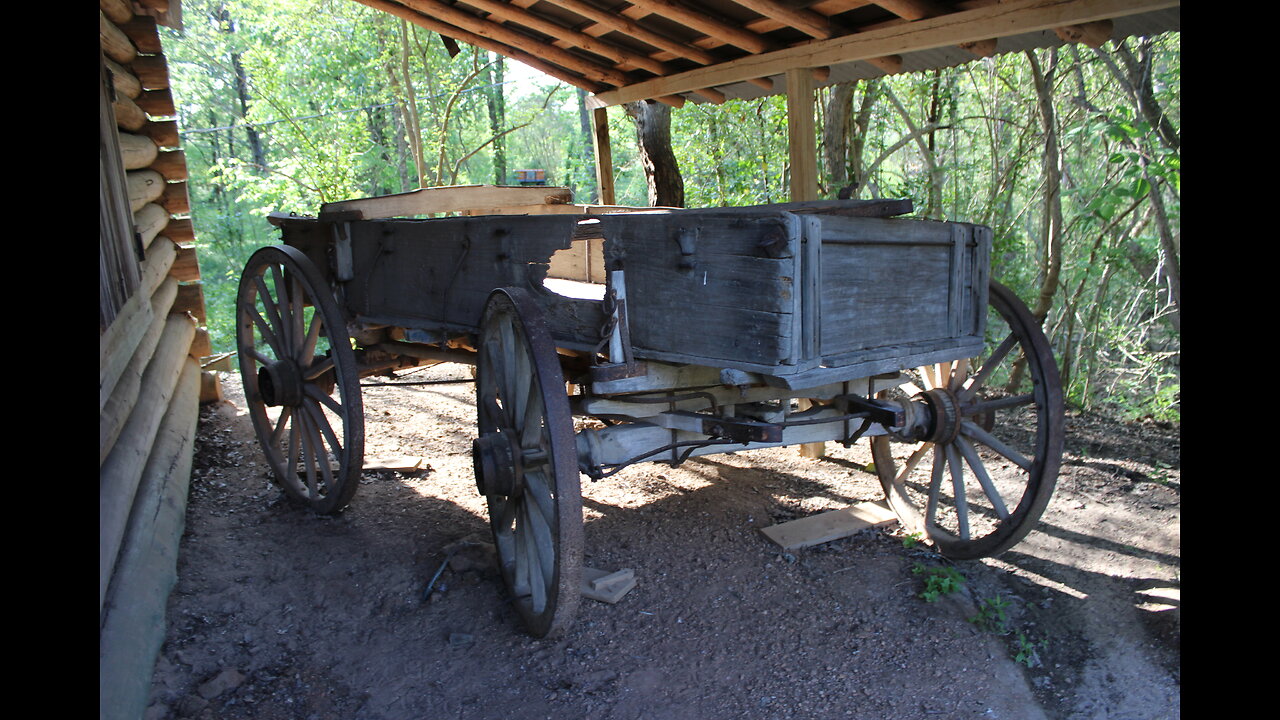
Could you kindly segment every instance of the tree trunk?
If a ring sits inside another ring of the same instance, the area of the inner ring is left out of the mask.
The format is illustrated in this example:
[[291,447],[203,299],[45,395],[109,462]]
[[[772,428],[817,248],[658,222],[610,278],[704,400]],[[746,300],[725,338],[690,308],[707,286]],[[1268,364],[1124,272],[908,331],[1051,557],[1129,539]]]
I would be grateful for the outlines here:
[[505,97],[503,88],[504,76],[504,56],[495,53],[494,60],[489,69],[489,81],[491,86],[486,93],[487,104],[491,134],[495,138],[493,151],[494,185],[503,185],[508,184],[505,147],[505,137],[501,134],[505,123]]
[[1041,224],[1041,287],[1035,306],[1032,310],[1034,316],[1042,322],[1052,305],[1053,297],[1057,290],[1062,265],[1062,232],[1063,222],[1061,202],[1062,157],[1058,138],[1056,112],[1053,105],[1052,86],[1057,60],[1056,51],[1051,54],[1051,65],[1047,77],[1043,71],[1033,51],[1026,51],[1030,65],[1037,95],[1037,102],[1043,129],[1045,145],[1043,163],[1045,181],[1044,190],[1044,208]]
[[830,88],[825,109],[823,132],[823,151],[829,179],[829,189],[842,197],[851,197],[851,188],[846,188],[849,184],[849,146],[852,117],[853,82],[840,82]]
[[648,202],[652,206],[684,207],[684,190],[683,181],[671,146],[670,127],[670,108],[664,104],[648,101],[625,103],[624,108],[636,124],[639,154],[645,173],[648,189]]
[[598,193],[594,177],[594,165],[593,136],[590,115],[586,106],[586,90],[579,88],[577,92],[581,137],[580,135],[579,168],[578,172],[585,173],[584,183],[584,192],[577,196],[585,199],[597,197]]

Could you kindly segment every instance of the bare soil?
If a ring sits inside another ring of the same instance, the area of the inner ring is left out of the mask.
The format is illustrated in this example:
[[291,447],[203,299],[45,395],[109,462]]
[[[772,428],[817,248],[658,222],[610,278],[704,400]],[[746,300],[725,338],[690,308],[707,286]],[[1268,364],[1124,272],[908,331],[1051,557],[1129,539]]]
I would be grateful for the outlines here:
[[[352,504],[336,517],[319,517],[290,503],[272,482],[244,409],[238,376],[223,380],[228,401],[202,409],[177,586],[169,600],[167,637],[155,672],[149,718],[365,719],[435,718],[572,719],[872,718],[1163,719],[1180,717],[1180,441],[1177,428],[1070,414],[1066,456],[1053,500],[1036,532],[1000,558],[952,564],[889,527],[791,553],[783,552],[759,531],[769,525],[882,496],[865,441],[847,449],[830,443],[825,459],[805,459],[793,448],[709,456],[679,466],[644,463],[583,488],[587,567],[634,570],[638,585],[615,605],[584,599],[572,629],[556,640],[535,640],[523,631],[494,567],[485,512],[474,485],[470,458],[475,416],[471,384],[365,389],[366,457],[418,456],[426,461],[422,472],[367,472]],[[926,603],[917,566],[953,566],[965,578],[961,590]],[[441,365],[414,378],[469,378],[462,366]],[[1004,621],[974,622],[992,604],[1003,603]]]

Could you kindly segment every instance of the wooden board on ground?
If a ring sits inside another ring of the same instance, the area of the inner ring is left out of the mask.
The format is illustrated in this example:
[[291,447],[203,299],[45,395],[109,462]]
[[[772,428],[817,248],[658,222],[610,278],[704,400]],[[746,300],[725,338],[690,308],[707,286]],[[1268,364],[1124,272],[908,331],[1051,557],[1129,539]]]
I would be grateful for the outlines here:
[[371,458],[365,460],[363,467],[364,471],[392,471],[408,473],[430,469],[425,458],[416,456],[401,456],[397,457]]
[[582,593],[584,597],[611,604],[616,603],[632,589],[636,586],[633,570],[629,569],[624,569],[613,572],[586,567],[582,567]]
[[879,527],[891,525],[897,521],[896,517],[883,501],[861,503],[845,508],[838,509],[763,528],[762,533],[785,550],[792,550],[811,546],[846,537],[869,527]]

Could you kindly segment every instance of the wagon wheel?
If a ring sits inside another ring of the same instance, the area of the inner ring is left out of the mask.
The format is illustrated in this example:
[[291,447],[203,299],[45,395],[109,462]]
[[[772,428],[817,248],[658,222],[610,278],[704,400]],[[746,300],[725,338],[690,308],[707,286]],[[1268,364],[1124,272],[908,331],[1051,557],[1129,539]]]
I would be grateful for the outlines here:
[[927,418],[907,444],[885,435],[872,438],[873,461],[887,498],[905,527],[926,537],[945,555],[962,560],[995,555],[1012,547],[1030,532],[1047,505],[1056,481],[1063,448],[1063,402],[1059,375],[1048,341],[1026,306],[1007,288],[992,281],[986,335],[989,341],[980,357],[927,366],[908,374],[910,381],[881,396],[905,402],[909,398],[917,417]]
[[237,301],[237,348],[248,410],[267,461],[287,494],[320,514],[331,514],[343,509],[357,488],[363,462],[364,417],[355,358],[346,330],[346,325],[325,279],[303,253],[289,246],[270,246],[256,251],[249,259],[239,285]]
[[529,293],[518,288],[498,289],[491,294],[483,315],[477,365],[478,438],[473,442],[473,458],[478,490],[487,497],[490,519],[503,579],[529,631],[537,637],[560,634],[573,620],[580,598],[582,551],[582,512],[575,436],[559,360],[541,312]]

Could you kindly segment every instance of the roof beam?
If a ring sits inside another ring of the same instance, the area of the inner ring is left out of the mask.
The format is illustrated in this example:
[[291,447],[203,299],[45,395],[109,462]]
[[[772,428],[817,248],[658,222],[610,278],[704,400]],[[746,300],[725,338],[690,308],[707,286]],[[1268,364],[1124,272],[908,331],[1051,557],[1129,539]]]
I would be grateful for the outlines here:
[[787,6],[773,0],[732,0],[737,4],[752,10],[762,15],[775,20],[784,25],[792,27],[814,38],[827,39],[837,34],[837,30],[830,19],[814,11]]
[[401,18],[427,30],[465,42],[472,45],[519,61],[535,69],[559,80],[594,93],[603,90],[606,86],[574,75],[561,68],[546,62],[535,56],[516,48],[434,19],[389,0],[355,0],[372,8]]
[[712,37],[717,37],[734,46],[753,54],[763,53],[775,49],[774,45],[758,35],[748,31],[739,26],[728,24],[703,13],[684,6],[672,0],[628,0],[634,7],[682,24]]
[[496,18],[515,23],[565,42],[573,46],[620,63],[626,63],[661,76],[668,74],[669,70],[663,63],[652,59],[647,56],[618,47],[605,41],[560,25],[515,6],[495,0],[462,0],[466,4],[489,14],[491,18]]
[[594,107],[604,107],[657,96],[685,92],[696,88],[723,85],[782,73],[791,68],[824,66],[991,39],[1087,23],[1178,6],[1181,0],[1015,0],[1007,2],[825,40],[817,40],[794,47],[769,52],[594,94],[588,101]]
[[[481,37],[487,38],[518,49],[533,56],[542,58],[547,62],[580,74],[591,80],[615,86],[625,86],[631,81],[624,73],[575,55],[567,51],[514,31],[501,25],[435,0],[400,0],[401,4],[425,16],[433,18]],[[462,39],[454,34],[455,39]]]
[[543,0],[579,15],[606,28],[626,35],[655,47],[703,65],[710,65],[717,62],[715,56],[690,44],[676,42],[643,27],[631,19],[601,10],[581,0]]

